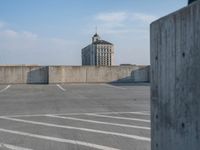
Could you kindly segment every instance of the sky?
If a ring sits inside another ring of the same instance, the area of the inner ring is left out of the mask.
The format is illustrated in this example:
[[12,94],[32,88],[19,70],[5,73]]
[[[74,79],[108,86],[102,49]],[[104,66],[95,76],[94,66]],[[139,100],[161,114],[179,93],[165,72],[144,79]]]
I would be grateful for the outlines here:
[[146,65],[150,64],[150,60],[149,27],[151,22],[156,20],[161,17],[188,5],[186,0],[115,0],[0,0],[0,64],[27,64],[50,65],[81,65],[81,49],[91,43],[91,37],[95,34],[97,25],[97,31],[101,38],[114,44],[115,48],[115,64],[135,64]]

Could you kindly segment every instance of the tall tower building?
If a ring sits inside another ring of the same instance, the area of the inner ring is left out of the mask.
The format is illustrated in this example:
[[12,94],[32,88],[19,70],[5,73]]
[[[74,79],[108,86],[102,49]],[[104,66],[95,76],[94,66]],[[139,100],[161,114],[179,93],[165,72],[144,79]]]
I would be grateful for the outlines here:
[[104,40],[101,40],[100,36],[96,33],[92,38],[92,44],[91,44],[86,47],[82,49],[82,65],[86,65],[101,66],[110,66],[114,65],[114,45],[111,43]]

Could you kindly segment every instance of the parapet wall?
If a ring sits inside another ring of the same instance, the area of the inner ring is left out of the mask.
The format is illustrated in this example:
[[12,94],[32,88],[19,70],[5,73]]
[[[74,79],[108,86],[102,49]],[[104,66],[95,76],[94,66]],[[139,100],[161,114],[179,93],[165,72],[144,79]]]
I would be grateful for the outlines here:
[[49,83],[98,83],[117,82],[134,82],[132,76],[131,78],[131,73],[139,68],[140,67],[134,66],[117,66],[107,67],[79,66],[50,66],[49,69]]
[[141,68],[136,70],[132,72],[132,77],[135,83],[136,82],[149,82],[150,80],[150,66],[146,66],[148,67]]
[[[134,82],[134,78],[136,79],[133,75],[135,71],[141,68],[140,66],[118,66],[106,67],[84,66],[27,66],[23,65],[25,66],[0,66],[0,84],[42,84],[69,83],[100,83],[121,82]],[[140,70],[142,71],[137,71],[138,73],[137,74],[142,76],[140,80],[139,76],[137,79],[137,82],[145,80],[146,82],[146,75],[147,75],[146,71]],[[142,75],[144,71],[145,75]]]
[[42,66],[0,66],[0,84],[27,84],[25,83],[32,84],[47,84],[48,82],[48,67]]

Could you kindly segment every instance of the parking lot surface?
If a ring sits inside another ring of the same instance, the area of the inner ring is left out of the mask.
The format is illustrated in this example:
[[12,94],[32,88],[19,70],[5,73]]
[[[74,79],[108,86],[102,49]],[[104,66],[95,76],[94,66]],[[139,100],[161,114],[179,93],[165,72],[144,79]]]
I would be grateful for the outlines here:
[[64,85],[58,84],[56,85],[0,85],[0,150],[94,150],[150,150],[150,88],[148,84],[70,84]]

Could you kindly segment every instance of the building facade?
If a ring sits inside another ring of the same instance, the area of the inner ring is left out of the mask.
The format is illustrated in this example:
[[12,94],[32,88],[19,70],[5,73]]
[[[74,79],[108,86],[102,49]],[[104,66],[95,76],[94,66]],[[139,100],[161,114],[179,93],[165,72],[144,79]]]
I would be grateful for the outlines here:
[[88,45],[88,46],[82,49],[82,65],[102,66],[110,66],[114,65],[114,45],[111,43],[104,40],[101,40],[100,36],[96,33],[92,38],[92,44]]

